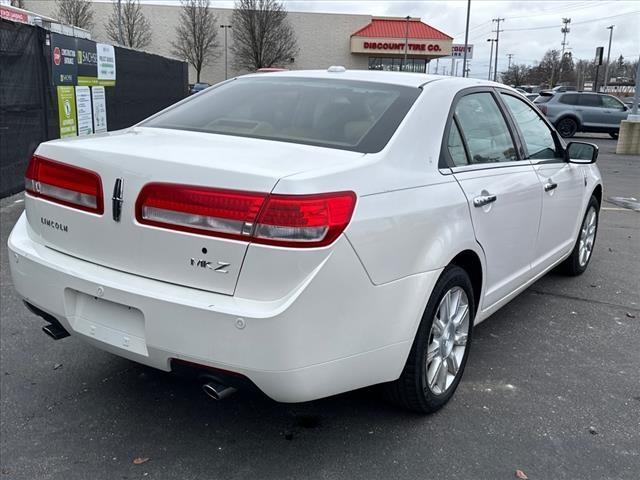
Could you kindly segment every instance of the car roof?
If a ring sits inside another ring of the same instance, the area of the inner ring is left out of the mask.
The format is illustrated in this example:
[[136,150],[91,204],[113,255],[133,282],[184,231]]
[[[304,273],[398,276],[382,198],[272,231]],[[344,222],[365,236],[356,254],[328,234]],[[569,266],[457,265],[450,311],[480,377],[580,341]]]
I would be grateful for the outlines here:
[[[505,85],[485,80],[457,77],[438,75],[428,75],[420,73],[380,71],[376,70],[349,70],[347,69],[343,71],[311,70],[286,71],[269,73],[268,78],[280,77],[297,78],[340,79],[346,80],[365,81],[405,86],[414,87],[419,87],[427,83],[436,82],[446,82],[458,88],[483,85],[496,86],[511,89]],[[265,78],[265,74],[248,74],[240,78],[249,78],[254,77]]]

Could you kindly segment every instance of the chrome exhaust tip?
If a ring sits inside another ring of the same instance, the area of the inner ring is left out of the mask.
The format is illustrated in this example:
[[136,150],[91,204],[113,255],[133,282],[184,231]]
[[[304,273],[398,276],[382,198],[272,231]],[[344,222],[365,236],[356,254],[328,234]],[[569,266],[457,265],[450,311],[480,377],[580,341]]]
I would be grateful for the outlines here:
[[235,393],[237,391],[235,388],[224,385],[213,381],[208,382],[203,384],[202,388],[206,395],[213,399],[217,401],[221,401]]

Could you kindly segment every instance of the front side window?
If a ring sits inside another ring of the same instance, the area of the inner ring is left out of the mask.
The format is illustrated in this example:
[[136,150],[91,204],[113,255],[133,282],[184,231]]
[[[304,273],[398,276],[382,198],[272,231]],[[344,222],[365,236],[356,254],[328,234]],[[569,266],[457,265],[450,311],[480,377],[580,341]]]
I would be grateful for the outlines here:
[[556,150],[554,138],[551,131],[547,125],[537,113],[531,107],[521,100],[510,95],[502,94],[502,97],[515,120],[522,134],[522,139],[526,146],[530,158],[535,159],[549,159],[556,157]]
[[582,106],[595,107],[602,107],[600,96],[596,94],[580,94],[578,100],[578,105]]
[[492,94],[488,93],[477,93],[467,95],[461,98],[456,107],[455,114],[467,145],[470,157],[470,164],[483,163],[505,162],[518,160],[514,143],[506,122]]
[[624,104],[615,98],[614,97],[606,96],[602,96],[601,98],[604,108],[614,109],[621,110],[624,108]]
[[141,126],[193,131],[234,136],[240,136],[311,145],[368,153],[378,152],[385,146],[421,92],[418,88],[390,84],[332,79],[263,76],[237,79],[208,90],[188,101],[142,123]]

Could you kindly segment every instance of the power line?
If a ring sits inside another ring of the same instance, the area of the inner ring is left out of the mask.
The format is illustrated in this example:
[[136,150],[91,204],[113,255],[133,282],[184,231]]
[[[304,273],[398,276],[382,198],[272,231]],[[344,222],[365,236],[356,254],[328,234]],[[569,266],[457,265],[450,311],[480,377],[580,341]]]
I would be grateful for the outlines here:
[[[630,11],[622,13],[605,17],[601,17],[596,19],[582,21],[580,22],[574,22],[573,25],[579,25],[591,23],[627,15],[640,13],[640,11]],[[537,30],[550,29],[557,28],[557,25],[552,25],[548,26],[538,27],[533,27],[513,29],[505,29],[502,31],[509,32],[524,31]]]

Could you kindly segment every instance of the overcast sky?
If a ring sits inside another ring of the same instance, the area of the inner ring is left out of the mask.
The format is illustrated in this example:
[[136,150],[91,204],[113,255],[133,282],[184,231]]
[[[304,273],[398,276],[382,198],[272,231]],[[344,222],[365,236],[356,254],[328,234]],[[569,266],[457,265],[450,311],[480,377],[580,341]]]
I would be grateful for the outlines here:
[[[571,18],[570,32],[567,36],[568,45],[575,59],[593,59],[596,46],[605,46],[605,59],[609,36],[607,26],[614,25],[611,58],[616,58],[621,54],[628,59],[636,59],[640,54],[640,1],[617,0],[605,1],[580,1],[540,0],[499,1],[471,0],[471,11],[469,43],[474,44],[474,59],[470,62],[471,76],[482,77],[487,75],[489,62],[490,48],[489,38],[495,38],[493,18],[504,18],[501,28],[499,47],[499,70],[505,70],[508,62],[506,54],[513,54],[513,62],[531,64],[540,59],[547,49],[561,48],[562,36],[560,31],[563,17]],[[383,16],[416,17],[454,37],[454,43],[464,43],[467,0],[438,1],[434,0],[411,1],[403,0],[283,0],[290,11],[311,11],[368,14]],[[233,8],[233,0],[211,0],[212,7]],[[150,3],[178,3],[177,0],[141,0]],[[450,62],[445,61],[446,66],[450,69]]]

